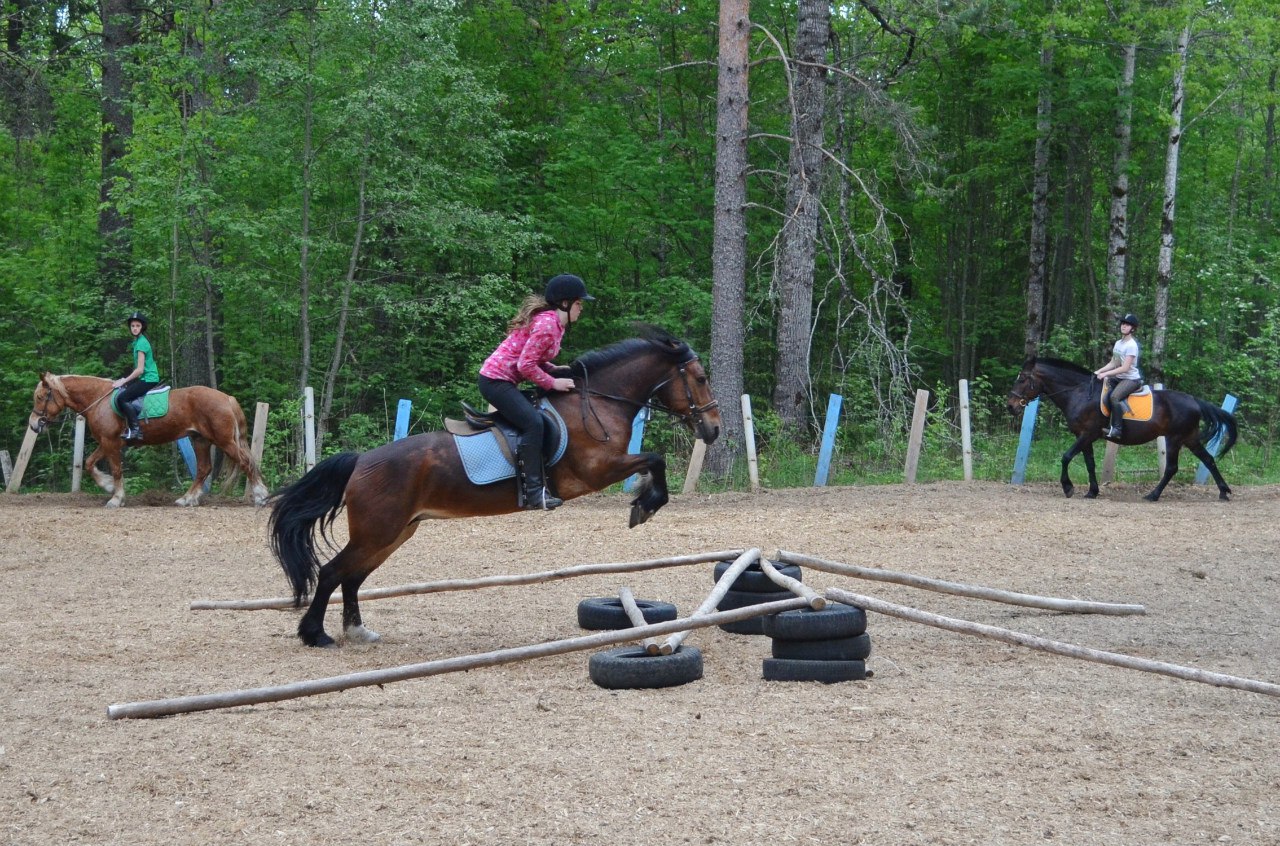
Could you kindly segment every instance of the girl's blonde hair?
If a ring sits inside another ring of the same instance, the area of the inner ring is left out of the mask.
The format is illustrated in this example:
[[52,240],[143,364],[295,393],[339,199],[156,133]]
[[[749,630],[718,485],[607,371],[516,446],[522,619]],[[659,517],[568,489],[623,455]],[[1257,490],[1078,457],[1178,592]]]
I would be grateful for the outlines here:
[[535,315],[543,311],[551,310],[553,306],[548,303],[542,294],[529,294],[522,303],[519,309],[508,325],[507,331],[511,332],[528,325]]

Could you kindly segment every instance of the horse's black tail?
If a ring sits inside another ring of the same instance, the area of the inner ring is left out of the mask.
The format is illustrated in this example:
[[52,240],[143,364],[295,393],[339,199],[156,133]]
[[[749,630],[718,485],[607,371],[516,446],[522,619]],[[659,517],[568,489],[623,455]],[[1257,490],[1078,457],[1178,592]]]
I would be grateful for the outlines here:
[[345,489],[360,456],[356,453],[341,453],[323,460],[299,480],[273,494],[272,512],[269,519],[270,546],[292,585],[295,607],[299,607],[316,583],[320,563],[315,548],[315,530],[318,523],[321,537],[332,546],[328,532],[343,504]]
[[1212,439],[1221,435],[1225,432],[1225,439],[1218,453],[1218,457],[1225,456],[1237,440],[1237,425],[1234,415],[1227,411],[1202,400],[1197,399],[1201,416],[1204,422],[1201,432],[1201,441],[1207,445]]

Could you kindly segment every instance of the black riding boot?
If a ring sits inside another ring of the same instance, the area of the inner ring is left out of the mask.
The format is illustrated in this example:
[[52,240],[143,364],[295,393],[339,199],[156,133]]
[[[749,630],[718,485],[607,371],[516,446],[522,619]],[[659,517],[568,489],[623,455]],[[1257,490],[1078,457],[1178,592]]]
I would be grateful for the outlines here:
[[120,409],[126,420],[126,429],[123,437],[126,442],[135,442],[143,440],[138,419],[138,412],[135,408],[132,402],[120,403]]
[[1116,403],[1112,409],[1109,428],[1105,429],[1104,436],[1107,440],[1118,441],[1122,436],[1122,422],[1124,410],[1120,403]]
[[523,509],[528,510],[551,510],[563,504],[563,500],[551,494],[545,487],[542,458],[543,454],[540,439],[521,442],[518,453],[520,467],[518,468],[523,487]]

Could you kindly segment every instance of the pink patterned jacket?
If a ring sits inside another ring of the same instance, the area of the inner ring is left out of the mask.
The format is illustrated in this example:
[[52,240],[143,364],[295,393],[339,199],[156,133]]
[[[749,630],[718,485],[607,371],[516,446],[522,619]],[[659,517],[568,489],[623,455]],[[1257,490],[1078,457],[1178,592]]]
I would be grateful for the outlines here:
[[508,381],[517,384],[526,379],[546,390],[553,389],[554,380],[546,368],[559,351],[564,332],[554,309],[538,312],[527,325],[512,331],[482,365],[480,374],[489,378]]

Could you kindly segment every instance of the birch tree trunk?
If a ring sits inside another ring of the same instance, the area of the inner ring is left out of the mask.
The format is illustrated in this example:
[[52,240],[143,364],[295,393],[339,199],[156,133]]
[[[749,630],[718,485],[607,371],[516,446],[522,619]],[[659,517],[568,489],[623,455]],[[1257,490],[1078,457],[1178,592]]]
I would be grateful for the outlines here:
[[1026,291],[1026,313],[1024,355],[1029,356],[1035,355],[1044,336],[1045,283],[1047,262],[1048,175],[1049,145],[1051,130],[1052,96],[1050,74],[1054,56],[1049,33],[1042,48],[1040,61],[1041,81],[1037,110],[1037,133],[1034,158],[1034,184],[1033,188],[1029,270]]
[[783,427],[798,435],[804,427],[810,411],[810,351],[815,260],[823,156],[826,73],[825,62],[831,12],[828,0],[799,0],[795,60],[792,66],[792,128],[785,210],[787,214],[780,237],[777,278],[780,307],[778,318],[773,404]]
[[1189,20],[1179,36],[1176,50],[1178,63],[1174,74],[1170,124],[1166,155],[1161,228],[1161,239],[1158,261],[1155,309],[1148,380],[1154,382],[1164,382],[1163,361],[1168,319],[1169,289],[1172,277],[1177,182],[1185,90],[1184,86],[1191,24]]
[[1124,47],[1123,69],[1118,92],[1117,118],[1114,132],[1116,144],[1113,163],[1113,175],[1108,243],[1107,286],[1107,320],[1110,325],[1115,326],[1120,315],[1126,312],[1124,301],[1126,281],[1128,226],[1129,170],[1132,130],[1132,89],[1135,73],[1137,45],[1131,42]]
[[743,326],[746,262],[746,227],[745,223],[748,111],[749,0],[720,0],[714,231],[712,253],[713,294],[711,340],[711,381],[713,392],[721,402],[722,430],[719,440],[708,449],[704,471],[714,479],[727,477],[742,446],[743,424],[739,401],[743,388]]

